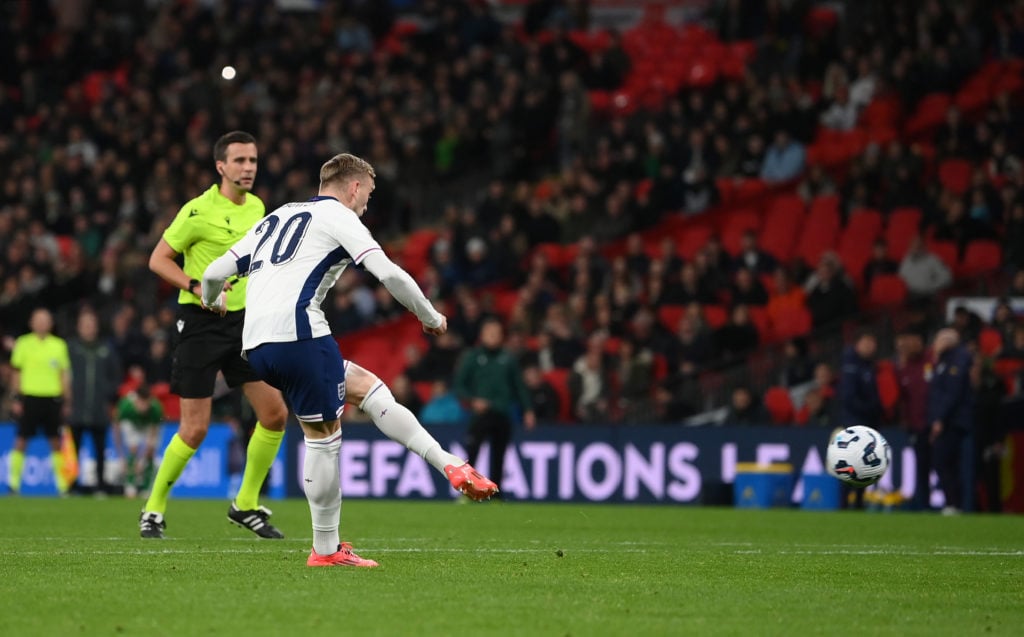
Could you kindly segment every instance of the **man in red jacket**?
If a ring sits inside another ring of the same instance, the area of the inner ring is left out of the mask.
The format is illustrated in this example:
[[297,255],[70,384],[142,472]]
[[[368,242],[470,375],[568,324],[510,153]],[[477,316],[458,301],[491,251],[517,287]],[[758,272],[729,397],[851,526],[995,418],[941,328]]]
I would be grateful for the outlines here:
[[916,472],[915,476],[914,509],[928,509],[930,496],[931,448],[927,428],[927,415],[928,383],[925,375],[927,362],[923,335],[912,329],[907,329],[897,335],[895,344],[896,354],[895,372],[900,386],[897,417],[899,423],[907,432],[915,452]]

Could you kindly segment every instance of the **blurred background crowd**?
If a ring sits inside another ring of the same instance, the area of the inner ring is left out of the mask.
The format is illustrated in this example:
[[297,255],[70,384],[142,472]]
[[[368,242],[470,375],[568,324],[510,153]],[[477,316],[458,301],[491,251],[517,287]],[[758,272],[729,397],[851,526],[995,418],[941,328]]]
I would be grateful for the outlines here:
[[[1024,2],[918,0],[622,2],[629,20],[586,0],[367,2],[24,0],[0,4],[0,330],[7,353],[35,306],[54,310],[60,335],[72,336],[79,313],[95,311],[122,364],[125,391],[143,380],[160,389],[169,378],[177,295],[146,268],[148,254],[181,205],[213,184],[212,143],[222,132],[243,128],[258,137],[261,158],[255,191],[271,208],[315,195],[319,165],[336,151],[366,156],[379,176],[366,224],[449,317],[451,333],[431,340],[370,276],[350,268],[324,304],[344,354],[373,366],[429,424],[466,418],[450,387],[461,352],[475,344],[483,319],[498,315],[508,329],[506,346],[520,358],[539,420],[550,422],[836,425],[843,408],[840,360],[857,333],[873,333],[877,347],[860,355],[877,375],[878,421],[919,430],[920,389],[900,380],[908,360],[920,361],[936,328],[951,324],[974,355],[979,410],[1019,397],[1024,356],[1024,110]],[[164,390],[165,408],[172,419],[178,402]]]

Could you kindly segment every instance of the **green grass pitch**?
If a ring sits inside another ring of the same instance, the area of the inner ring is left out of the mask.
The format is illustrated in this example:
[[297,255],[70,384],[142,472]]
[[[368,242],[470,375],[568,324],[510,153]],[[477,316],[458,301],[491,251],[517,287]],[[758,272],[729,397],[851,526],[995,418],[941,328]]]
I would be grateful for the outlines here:
[[946,518],[935,515],[625,506],[347,501],[343,508],[342,537],[382,564],[378,569],[306,568],[311,535],[305,501],[274,502],[275,521],[289,539],[262,542],[225,521],[226,502],[171,500],[167,541],[142,541],[137,535],[138,500],[0,498],[0,635],[262,635],[557,635],[944,635],[1021,634],[1024,626],[1024,520],[1019,517],[967,516]]

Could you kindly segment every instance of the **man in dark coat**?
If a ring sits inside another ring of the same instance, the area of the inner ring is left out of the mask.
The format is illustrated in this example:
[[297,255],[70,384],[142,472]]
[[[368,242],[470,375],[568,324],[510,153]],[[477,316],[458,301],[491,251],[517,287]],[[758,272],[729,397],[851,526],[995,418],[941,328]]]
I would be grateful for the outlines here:
[[964,461],[971,443],[974,408],[974,392],[969,378],[974,359],[970,352],[960,344],[959,336],[955,329],[947,328],[939,331],[934,340],[933,348],[934,362],[929,381],[928,406],[928,420],[931,429],[930,434],[933,445],[933,465],[938,475],[939,485],[945,496],[944,515],[953,515],[964,509],[964,477],[972,474]]

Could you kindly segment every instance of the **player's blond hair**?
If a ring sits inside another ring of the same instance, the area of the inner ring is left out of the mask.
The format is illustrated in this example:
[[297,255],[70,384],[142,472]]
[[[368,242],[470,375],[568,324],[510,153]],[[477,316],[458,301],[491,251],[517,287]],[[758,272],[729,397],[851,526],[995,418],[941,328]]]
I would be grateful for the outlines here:
[[348,153],[342,153],[333,157],[322,165],[320,172],[320,187],[322,188],[332,183],[342,184],[355,177],[366,175],[372,178],[376,176],[373,166],[363,159]]

